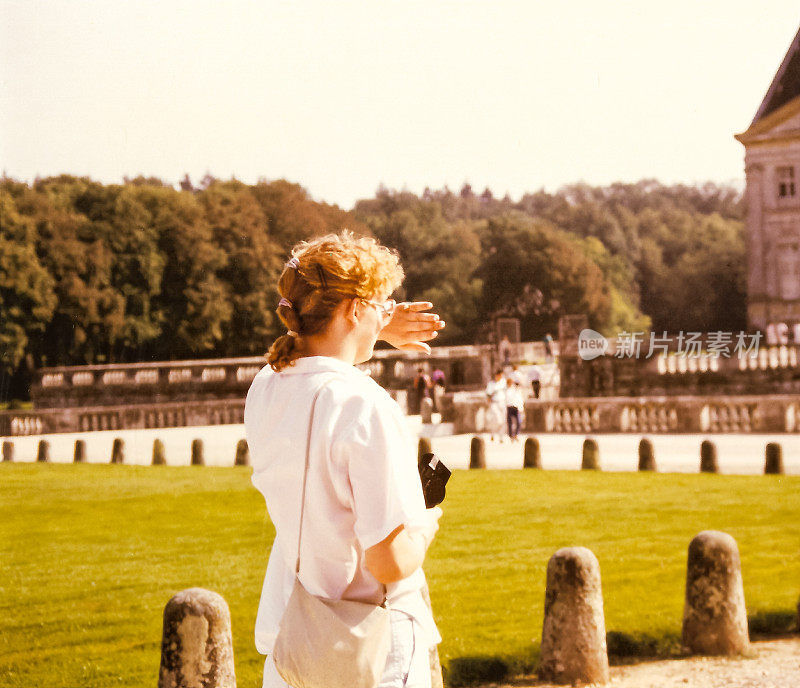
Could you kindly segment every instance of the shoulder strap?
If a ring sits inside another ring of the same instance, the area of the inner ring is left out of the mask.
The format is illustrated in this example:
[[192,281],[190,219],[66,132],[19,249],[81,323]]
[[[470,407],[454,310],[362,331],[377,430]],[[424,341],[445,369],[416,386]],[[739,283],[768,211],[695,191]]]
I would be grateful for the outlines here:
[[314,416],[316,404],[320,394],[332,379],[328,379],[316,391],[311,404],[310,418],[308,428],[305,455],[305,461],[302,492],[301,495],[301,507],[296,566],[295,574],[298,575],[300,566],[300,551],[304,513],[307,477],[308,473],[310,458],[310,451]]
[[[299,577],[300,563],[300,559],[302,536],[307,478],[310,460],[310,453],[313,424],[315,409],[318,398],[323,390],[334,378],[330,378],[323,383],[316,391],[312,401],[307,435],[302,493],[301,494],[301,506],[297,553],[295,577]],[[385,606],[387,595],[387,590],[385,585],[381,584],[383,599],[379,606]]]

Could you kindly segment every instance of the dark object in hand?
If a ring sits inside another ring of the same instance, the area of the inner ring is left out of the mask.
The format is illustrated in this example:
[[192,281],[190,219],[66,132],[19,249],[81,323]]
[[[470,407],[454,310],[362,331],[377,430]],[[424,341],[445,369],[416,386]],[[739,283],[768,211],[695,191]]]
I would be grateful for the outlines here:
[[421,458],[418,465],[426,508],[431,508],[441,503],[445,497],[445,486],[452,472],[432,453],[426,453]]

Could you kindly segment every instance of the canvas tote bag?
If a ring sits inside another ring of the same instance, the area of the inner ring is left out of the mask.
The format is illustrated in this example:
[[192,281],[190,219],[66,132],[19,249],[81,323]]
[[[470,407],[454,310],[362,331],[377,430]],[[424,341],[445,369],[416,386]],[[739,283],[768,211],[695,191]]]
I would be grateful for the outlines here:
[[306,448],[297,557],[294,586],[286,609],[282,617],[273,652],[274,663],[281,677],[293,688],[375,688],[383,673],[391,643],[389,611],[385,606],[385,588],[381,605],[351,600],[331,600],[315,596],[306,591],[299,579],[301,541],[314,412],[323,385],[316,393],[312,401]]

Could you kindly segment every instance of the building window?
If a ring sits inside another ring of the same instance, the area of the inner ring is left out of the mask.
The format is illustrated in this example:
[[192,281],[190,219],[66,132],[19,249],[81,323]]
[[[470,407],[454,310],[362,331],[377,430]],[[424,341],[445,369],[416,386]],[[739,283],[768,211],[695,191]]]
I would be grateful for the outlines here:
[[791,198],[795,197],[794,167],[789,166],[786,166],[777,168],[778,180],[778,194],[779,198]]
[[782,244],[777,247],[777,259],[776,270],[778,278],[778,286],[780,298],[786,300],[793,300],[800,299],[800,253],[798,243]]

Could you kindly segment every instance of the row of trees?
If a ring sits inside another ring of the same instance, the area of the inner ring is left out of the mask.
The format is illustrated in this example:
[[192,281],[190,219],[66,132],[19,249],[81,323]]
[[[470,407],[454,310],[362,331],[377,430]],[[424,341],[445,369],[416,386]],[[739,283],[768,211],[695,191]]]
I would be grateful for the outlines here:
[[6,373],[27,366],[262,354],[278,333],[275,282],[291,247],[299,240],[347,227],[371,235],[399,251],[407,274],[401,298],[432,300],[449,325],[440,338],[441,343],[465,343],[488,338],[494,316],[520,316],[524,338],[536,338],[555,330],[560,314],[586,312],[593,327],[610,335],[620,330],[741,329],[745,324],[742,201],[734,189],[709,185],[702,187],[664,186],[651,181],[599,188],[576,184],[553,194],[538,192],[515,201],[494,198],[488,189],[477,197],[467,185],[458,194],[445,189],[418,195],[382,189],[350,211],[312,200],[300,186],[282,180],[251,185],[207,178],[196,188],[187,178],[178,190],[155,179],[138,178],[119,185],[104,185],[86,178],[59,176],[25,184],[6,178],[0,180],[0,364]]
[[273,312],[277,299],[274,285],[289,247],[302,238],[349,224],[351,217],[339,208],[312,201],[301,187],[282,181],[248,186],[236,181],[214,182],[190,191],[178,191],[155,180],[136,179],[123,185],[103,185],[85,178],[63,176],[36,181],[32,186],[6,179],[0,184],[0,359],[7,368],[17,366],[26,355],[36,365],[68,364],[262,353],[277,329]]
[[525,195],[518,201],[495,199],[488,189],[476,196],[467,184],[456,194],[447,189],[416,194],[379,189],[375,198],[358,202],[354,216],[384,242],[399,249],[409,273],[405,288],[415,297],[430,297],[457,328],[448,328],[450,337],[466,341],[494,313],[513,312],[522,317],[523,336],[533,338],[555,330],[560,314],[586,312],[593,327],[610,336],[623,329],[634,331],[740,330],[746,327],[744,227],[742,194],[730,187],[707,184],[703,186],[665,186],[649,179],[638,183],[593,187],[583,184],[570,185],[552,194],[543,191]]

